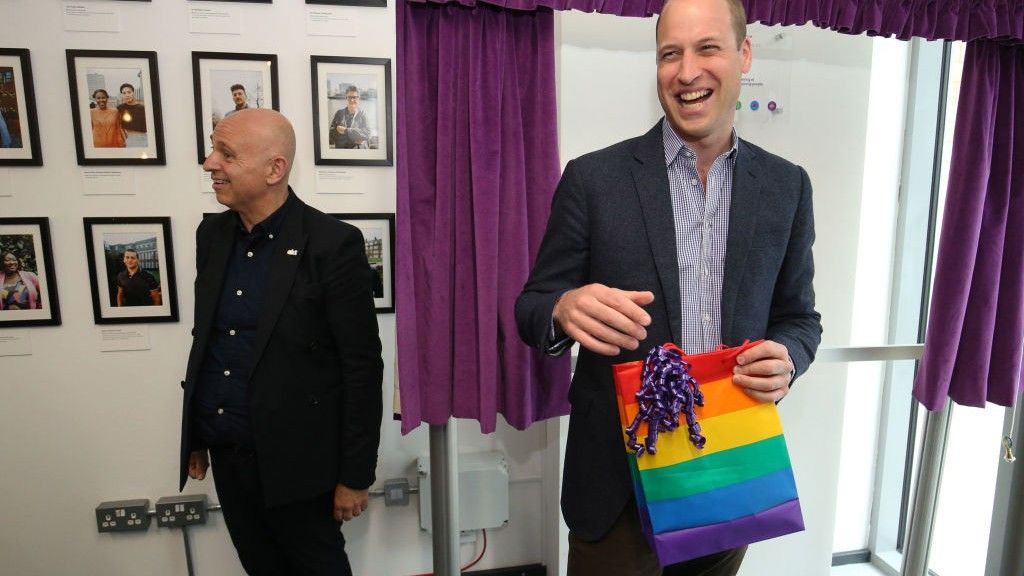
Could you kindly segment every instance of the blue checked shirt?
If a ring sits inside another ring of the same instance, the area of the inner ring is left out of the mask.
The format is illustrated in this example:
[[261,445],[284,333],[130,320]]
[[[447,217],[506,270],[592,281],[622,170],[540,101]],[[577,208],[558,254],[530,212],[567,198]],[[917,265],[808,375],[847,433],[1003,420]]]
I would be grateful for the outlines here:
[[721,300],[733,178],[738,139],[734,130],[732,136],[732,147],[716,159],[708,172],[706,189],[698,175],[696,155],[675,132],[666,119],[663,119],[663,139],[673,214],[681,299],[681,346],[688,355],[712,351],[721,343]]
[[[715,160],[707,176],[706,191],[697,172],[697,156],[676,133],[667,120],[662,119],[663,143],[674,221],[682,315],[681,323],[682,349],[690,355],[714,350],[721,342],[721,299],[734,168],[739,138],[733,129],[731,148]],[[571,342],[571,338],[558,338],[552,319],[547,355],[559,355]]]

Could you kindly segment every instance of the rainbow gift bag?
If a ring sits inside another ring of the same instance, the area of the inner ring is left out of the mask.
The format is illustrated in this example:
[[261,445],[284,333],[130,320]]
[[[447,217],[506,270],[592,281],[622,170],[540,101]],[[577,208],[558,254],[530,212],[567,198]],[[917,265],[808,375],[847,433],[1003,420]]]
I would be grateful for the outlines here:
[[[632,472],[637,503],[645,535],[663,566],[803,530],[804,526],[785,440],[775,403],[758,403],[731,382],[737,355],[761,341],[689,357],[672,344],[655,347],[644,360],[613,365],[615,385],[629,463]],[[651,435],[649,422],[658,422]]]

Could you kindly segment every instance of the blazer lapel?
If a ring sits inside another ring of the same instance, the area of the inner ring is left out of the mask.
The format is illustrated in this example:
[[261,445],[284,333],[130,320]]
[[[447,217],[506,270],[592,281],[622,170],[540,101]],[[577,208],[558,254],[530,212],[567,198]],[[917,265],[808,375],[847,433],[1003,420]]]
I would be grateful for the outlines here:
[[663,146],[661,122],[639,140],[633,154],[637,162],[633,164],[632,173],[643,216],[644,224],[664,299],[671,337],[674,342],[681,342],[681,304],[674,222]]
[[731,334],[735,305],[745,270],[746,259],[753,242],[757,226],[757,216],[764,209],[761,189],[759,164],[755,153],[744,141],[740,139],[734,170],[732,192],[721,304],[721,335],[723,343],[736,345]]
[[201,250],[208,250],[205,262],[200,270],[196,288],[196,317],[194,323],[198,330],[202,345],[205,350],[205,342],[209,335],[224,279],[227,264],[234,241],[234,230],[238,224],[234,215],[226,214],[218,217],[225,221],[212,233],[208,246],[197,247]]
[[290,291],[300,264],[305,258],[305,247],[308,235],[303,230],[304,203],[298,201],[289,209],[279,233],[279,237],[272,241],[269,269],[269,275],[263,310],[258,322],[253,352],[253,373],[257,365]]

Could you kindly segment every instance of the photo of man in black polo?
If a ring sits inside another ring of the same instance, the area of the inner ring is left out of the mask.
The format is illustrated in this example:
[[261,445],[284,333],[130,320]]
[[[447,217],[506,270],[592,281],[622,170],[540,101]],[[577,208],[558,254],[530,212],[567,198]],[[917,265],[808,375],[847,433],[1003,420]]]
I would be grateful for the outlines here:
[[117,276],[116,306],[120,307],[129,306],[160,306],[162,302],[159,282],[152,274],[142,269],[140,265],[138,252],[134,249],[129,248],[124,251],[123,260],[125,268]]

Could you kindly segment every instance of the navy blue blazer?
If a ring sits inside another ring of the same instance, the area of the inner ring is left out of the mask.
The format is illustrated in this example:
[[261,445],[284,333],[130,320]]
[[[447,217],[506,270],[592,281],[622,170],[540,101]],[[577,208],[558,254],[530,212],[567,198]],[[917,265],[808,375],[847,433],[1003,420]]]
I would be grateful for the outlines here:
[[[571,411],[564,466],[562,509],[567,525],[583,540],[597,540],[607,532],[633,494],[624,448],[610,365],[642,358],[652,346],[681,340],[681,302],[672,210],[660,122],[646,134],[575,159],[567,165],[553,199],[552,210],[534,268],[515,306],[519,335],[528,344],[544,350],[547,345],[554,303],[563,291],[591,283],[600,283],[625,290],[652,291],[656,299],[645,309],[653,320],[639,349],[608,358],[581,348],[569,393]],[[740,140],[735,164],[721,304],[722,340],[725,345],[739,345],[746,339],[769,338],[787,346],[798,375],[808,369],[821,338],[820,316],[814,306],[812,245],[814,237],[811,184],[804,169],[747,142]]]
[[[252,373],[248,383],[253,435],[267,506],[273,506],[320,495],[340,483],[354,489],[368,488],[374,481],[381,427],[383,362],[372,293],[372,277],[360,231],[299,201],[286,215],[274,247],[262,315],[258,320]],[[206,218],[197,229],[197,270],[193,340],[186,370],[182,416],[180,488],[185,486],[192,439],[190,405],[210,334],[237,223],[235,215],[229,211]]]

